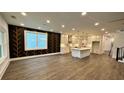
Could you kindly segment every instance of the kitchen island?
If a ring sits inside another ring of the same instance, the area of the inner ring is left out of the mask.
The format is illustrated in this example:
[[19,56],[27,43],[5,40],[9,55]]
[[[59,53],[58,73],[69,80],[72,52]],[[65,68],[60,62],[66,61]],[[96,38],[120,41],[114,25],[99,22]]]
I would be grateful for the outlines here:
[[72,57],[83,58],[89,56],[90,56],[90,50],[92,49],[88,48],[72,48],[71,51]]

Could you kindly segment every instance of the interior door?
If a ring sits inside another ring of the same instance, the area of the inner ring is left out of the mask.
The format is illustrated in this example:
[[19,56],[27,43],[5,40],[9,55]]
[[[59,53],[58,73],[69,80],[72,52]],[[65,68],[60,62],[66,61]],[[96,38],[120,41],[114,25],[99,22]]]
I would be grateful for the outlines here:
[[92,53],[94,53],[98,54],[99,52],[99,48],[100,42],[98,41],[93,41],[92,44]]

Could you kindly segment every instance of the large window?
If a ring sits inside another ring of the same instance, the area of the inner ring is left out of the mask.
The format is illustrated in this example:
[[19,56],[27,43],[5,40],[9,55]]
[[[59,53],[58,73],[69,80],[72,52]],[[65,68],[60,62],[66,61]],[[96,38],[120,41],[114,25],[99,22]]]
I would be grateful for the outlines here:
[[3,32],[0,32],[0,61],[3,57],[3,36],[4,36]]
[[25,50],[34,50],[43,49],[47,49],[47,33],[38,32],[32,31],[25,31]]
[[37,47],[37,34],[34,32],[27,32],[26,35],[26,48],[29,49],[36,49]]

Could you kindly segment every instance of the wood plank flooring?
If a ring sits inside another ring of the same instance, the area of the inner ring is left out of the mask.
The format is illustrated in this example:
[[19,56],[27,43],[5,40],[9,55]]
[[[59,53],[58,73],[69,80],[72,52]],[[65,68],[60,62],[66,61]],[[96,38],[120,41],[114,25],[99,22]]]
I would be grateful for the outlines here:
[[99,55],[93,54],[89,57],[82,59],[73,58],[70,54],[65,54],[67,55],[57,55],[44,57],[29,59],[26,60],[16,61],[11,62],[9,66],[2,79],[5,80],[117,80],[124,79],[124,63],[119,63],[114,60],[106,55]]

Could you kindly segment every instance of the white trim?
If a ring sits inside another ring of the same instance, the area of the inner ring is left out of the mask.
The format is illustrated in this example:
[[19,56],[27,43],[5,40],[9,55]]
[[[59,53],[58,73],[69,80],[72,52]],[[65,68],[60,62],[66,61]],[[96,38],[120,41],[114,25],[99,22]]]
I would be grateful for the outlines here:
[[3,62],[4,54],[4,48],[3,48],[5,44],[4,43],[4,39],[5,35],[4,37],[5,33],[4,35],[5,32],[0,29],[1,37],[2,38],[0,38],[2,42],[0,44],[1,49],[1,53],[0,64],[2,60]]
[[5,61],[7,60],[7,62],[5,62],[1,70],[0,75],[0,80],[1,80],[4,74],[10,63],[7,58],[6,60],[5,58],[4,62]]
[[12,58],[8,61],[14,61],[26,59],[35,58],[45,56],[49,56],[54,55],[61,54],[61,52],[55,52],[57,53],[52,53],[39,55],[32,56],[20,57],[16,58]]
[[46,40],[43,41],[46,41],[46,45],[47,45],[45,48],[38,48],[38,37],[37,40],[37,49],[48,49],[48,34],[49,33],[37,32],[37,38],[39,33],[40,34],[43,35],[44,33],[47,37]]
[[118,62],[123,63],[124,63],[124,60],[118,60]]
[[[43,50],[41,49],[47,49],[48,47],[48,33],[44,32],[46,33],[43,32],[39,32],[35,31],[24,30],[24,39],[25,47],[24,45],[25,51],[34,50],[41,50],[39,49]],[[26,41],[27,33],[35,33],[36,35],[36,48],[31,48],[31,49],[26,47],[27,43],[27,41],[26,43],[27,39]],[[45,48],[38,48],[38,34],[43,34],[47,35],[46,41],[47,45]]]
[[3,39],[2,42],[4,44],[1,45],[2,51],[1,49],[2,53],[2,58],[0,60],[0,64],[2,64],[2,61],[7,57],[7,53],[6,48],[7,50],[6,45],[7,47],[7,41],[6,43],[7,37],[6,38],[7,34],[8,33],[6,33],[4,28],[2,27],[0,27],[0,33],[1,31],[3,35],[2,38]]
[[0,66],[6,58],[4,57],[3,56],[0,60]]

